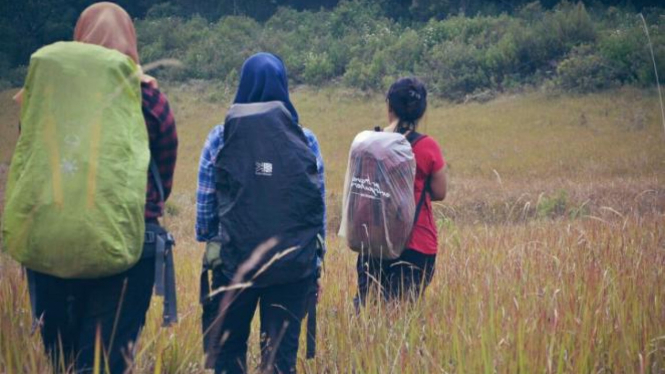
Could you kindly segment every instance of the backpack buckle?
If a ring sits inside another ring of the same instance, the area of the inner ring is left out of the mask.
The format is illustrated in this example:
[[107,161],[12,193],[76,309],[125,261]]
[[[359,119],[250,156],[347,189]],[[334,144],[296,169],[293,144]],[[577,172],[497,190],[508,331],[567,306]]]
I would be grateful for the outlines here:
[[146,231],[145,234],[145,243],[150,244],[154,243],[156,239],[156,236],[154,232],[150,231]]
[[172,250],[172,247],[175,246],[175,240],[173,236],[169,232],[165,232],[165,234],[163,234],[163,238],[165,246],[164,247],[164,256],[167,257]]
[[176,242],[175,243],[175,238],[173,236],[170,232],[166,232],[166,240],[167,244],[172,245],[170,246],[175,246]]

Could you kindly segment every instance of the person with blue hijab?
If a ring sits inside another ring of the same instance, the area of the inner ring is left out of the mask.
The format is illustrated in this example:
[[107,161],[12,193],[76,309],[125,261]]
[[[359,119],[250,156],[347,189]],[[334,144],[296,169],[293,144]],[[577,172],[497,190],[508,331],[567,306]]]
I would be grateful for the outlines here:
[[235,97],[234,104],[240,104],[278,101],[282,102],[291,114],[295,123],[299,123],[299,119],[298,114],[289,97],[287,75],[285,66],[280,58],[270,53],[257,53],[246,60],[243,65],[238,90]]
[[[220,218],[215,171],[219,153],[224,147],[224,123],[212,129],[202,150],[198,178],[196,230],[196,241],[207,243],[204,264],[213,269],[213,290],[223,290],[212,297],[210,303],[215,309],[215,321],[209,324],[215,327],[206,327],[206,304],[204,304],[203,327],[205,349],[208,354],[208,367],[214,367],[216,373],[243,373],[248,371],[246,355],[251,322],[257,305],[260,311],[262,364],[261,372],[291,373],[296,371],[296,366],[301,322],[305,315],[312,295],[320,290],[319,276],[324,254],[325,222],[325,203],[323,209],[323,222],[318,236],[320,247],[313,264],[316,276],[298,280],[291,283],[261,287],[251,285],[241,290],[223,291],[224,287],[232,286],[233,282],[214,265],[221,263],[220,252],[225,248],[216,242],[220,234]],[[325,202],[324,167],[318,142],[313,132],[299,126],[299,116],[289,97],[286,68],[280,58],[270,53],[258,53],[247,59],[243,65],[238,89],[233,104],[281,102],[296,126],[301,129],[309,149],[315,158],[321,202]]]

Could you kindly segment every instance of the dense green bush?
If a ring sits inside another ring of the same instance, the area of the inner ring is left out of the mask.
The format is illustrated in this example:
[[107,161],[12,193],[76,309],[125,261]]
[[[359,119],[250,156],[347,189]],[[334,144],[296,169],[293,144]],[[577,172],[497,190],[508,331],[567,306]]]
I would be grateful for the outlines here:
[[[332,81],[363,90],[385,90],[397,77],[416,74],[424,80],[434,94],[453,100],[463,100],[467,95],[480,92],[514,90],[526,85],[539,85],[547,81],[560,89],[581,92],[593,91],[621,84],[654,85],[655,77],[645,34],[639,17],[625,9],[596,7],[589,11],[582,3],[562,2],[548,10],[538,2],[529,3],[508,14],[485,12],[469,17],[453,2],[420,1],[408,7],[390,6],[391,0],[341,1],[334,9],[314,11],[279,8],[265,23],[243,16],[226,16],[214,22],[201,16],[186,17],[168,16],[185,12],[180,1],[152,6],[143,20],[136,21],[142,60],[148,62],[173,57],[183,63],[181,68],[164,68],[151,72],[162,79],[177,80],[198,79],[235,83],[243,60],[259,50],[278,54],[285,61],[292,83],[319,86]],[[665,76],[665,28],[661,9],[653,9],[646,14],[661,78]],[[0,56],[0,79],[5,86],[13,84],[15,75],[7,64],[8,57]],[[438,16],[421,23],[419,15],[432,14],[438,9]],[[479,9],[479,1],[467,1],[465,6]]]
[[141,47],[141,56],[144,61],[153,61],[166,58],[176,58],[183,63],[183,68],[167,69],[163,74],[172,79],[211,79],[224,80],[231,71],[240,67],[245,58],[259,50],[260,25],[254,20],[249,18],[232,16],[223,18],[218,23],[209,23],[205,18],[195,17],[189,20],[185,20],[178,18],[150,19],[137,23],[137,31],[140,36]]
[[597,52],[590,45],[582,45],[574,49],[565,60],[560,63],[557,69],[558,75],[557,83],[559,87],[567,90],[584,93],[612,87],[619,83],[618,70],[613,67],[609,60]]
[[[654,85],[655,78],[651,56],[644,28],[639,26],[619,28],[607,32],[601,39],[598,44],[600,52],[613,66],[621,83],[628,84]],[[651,36],[660,77],[665,79],[665,25],[655,25],[649,28]]]
[[437,45],[425,56],[426,64],[423,69],[421,75],[425,77],[431,91],[449,99],[461,99],[465,94],[488,88],[491,82],[483,65],[483,52],[471,44],[470,45],[448,41]]
[[[246,17],[226,17],[213,24],[202,18],[149,18],[138,23],[144,60],[169,57],[181,59],[186,67],[159,73],[171,79],[210,79],[230,81],[226,76],[236,74],[244,59],[252,53],[262,50],[278,54],[284,61],[294,82],[319,86],[340,76],[344,85],[365,90],[385,90],[392,81],[401,76],[416,74],[426,81],[433,93],[452,100],[462,100],[466,95],[489,90],[498,91],[518,88],[523,85],[538,85],[547,80],[553,80],[560,89],[578,92],[588,92],[623,84],[653,85],[655,79],[644,32],[636,15],[613,8],[591,14],[582,3],[561,2],[551,10],[546,10],[537,2],[525,5],[512,15],[504,14],[494,16],[482,15],[471,17],[456,15],[440,20],[432,19],[424,23],[397,22],[385,16],[380,6],[359,1],[346,1],[329,11],[312,12],[281,8],[264,25]],[[659,65],[665,67],[665,42],[663,27],[657,22],[650,28]],[[651,16],[652,22],[661,18]]]
[[306,83],[314,85],[318,85],[323,83],[332,77],[334,72],[334,67],[327,54],[327,53],[318,54],[311,52],[306,56],[304,64],[303,78]]

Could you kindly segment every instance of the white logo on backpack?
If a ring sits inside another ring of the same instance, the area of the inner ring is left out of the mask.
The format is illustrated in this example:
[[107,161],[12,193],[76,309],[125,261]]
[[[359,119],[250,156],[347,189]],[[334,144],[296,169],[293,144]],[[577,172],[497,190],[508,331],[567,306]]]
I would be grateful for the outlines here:
[[272,163],[264,162],[256,162],[255,165],[255,173],[256,175],[267,176],[272,176],[273,168],[273,167]]
[[391,197],[390,193],[383,191],[381,187],[378,183],[371,181],[369,177],[352,177],[351,187],[352,189],[351,193],[375,199],[385,198],[389,198]]

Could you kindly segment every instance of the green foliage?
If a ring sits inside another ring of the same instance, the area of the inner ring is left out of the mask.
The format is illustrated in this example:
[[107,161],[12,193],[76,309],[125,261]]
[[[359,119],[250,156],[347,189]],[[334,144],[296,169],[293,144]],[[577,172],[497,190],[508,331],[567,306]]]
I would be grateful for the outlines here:
[[330,27],[330,31],[334,37],[341,38],[351,31],[365,35],[369,34],[376,30],[377,25],[381,23],[382,15],[379,6],[368,1],[343,1],[331,12]]
[[379,60],[373,60],[368,64],[357,58],[353,58],[347,67],[344,77],[344,81],[347,85],[365,90],[378,87],[381,83],[381,66]]
[[542,197],[537,206],[537,213],[540,218],[551,218],[563,216],[568,210],[569,201],[567,192],[564,190],[560,190],[557,195],[550,196],[546,196]]
[[323,83],[332,77],[334,72],[334,67],[326,52],[322,53],[323,54],[310,53],[306,56],[304,66],[303,78],[306,83],[314,85],[318,85]]
[[[602,56],[611,62],[618,75],[617,79],[622,83],[633,84],[652,85],[656,82],[647,37],[639,19],[635,17],[633,25],[609,30],[603,34],[598,44],[599,51]],[[652,41],[657,66],[661,77],[665,76],[665,25],[657,24],[648,28]]]
[[429,86],[432,91],[444,97],[451,99],[460,99],[467,93],[471,93],[489,86],[490,82],[482,63],[482,51],[471,45],[449,41],[435,46],[425,58],[426,64],[423,73],[427,74]]
[[151,19],[137,23],[137,27],[142,47],[141,52],[142,60],[151,61],[167,58],[177,58],[184,64],[184,68],[168,69],[165,74],[167,78],[176,79],[184,79],[188,78],[203,79],[213,78],[224,79],[234,69],[238,69],[244,60],[253,53],[260,50],[257,40],[259,26],[257,22],[249,18],[243,17],[225,17],[215,24],[211,24],[201,17],[195,17],[189,20],[184,20],[179,18]]
[[[143,0],[134,7],[146,16],[136,21],[142,62],[150,62],[166,58],[176,58],[184,65],[179,68],[166,68],[151,72],[161,79],[174,80],[202,79],[233,83],[244,59],[258,51],[272,52],[280,56],[287,66],[291,81],[318,86],[334,81],[362,90],[385,90],[397,77],[415,74],[424,80],[434,94],[451,100],[460,101],[479,92],[499,92],[544,84],[575,92],[588,92],[624,84],[647,86],[656,82],[646,37],[639,18],[625,9],[596,7],[590,12],[582,2],[538,2],[516,1],[511,13],[496,14],[502,7],[494,3],[474,0],[420,1],[375,0],[320,0],[308,3],[294,0],[277,0],[260,12],[256,8],[259,0],[244,2],[228,0],[213,2],[207,0],[162,2],[155,0]],[[661,10],[655,9],[646,13],[660,75],[665,77],[665,30]],[[10,73],[22,51],[0,52],[1,81],[3,85],[21,85]],[[76,15],[74,6],[63,20],[50,19],[41,26],[57,39],[70,32]],[[0,47],[10,47],[19,34],[6,23],[0,26],[0,33],[8,36],[0,40]],[[338,4],[332,9],[315,7],[317,3],[324,6]]]
[[561,89],[584,93],[592,92],[615,86],[619,81],[617,70],[612,65],[608,59],[594,51],[592,47],[588,45],[583,45],[573,49],[566,60],[562,61],[557,68],[558,78],[557,83]]

